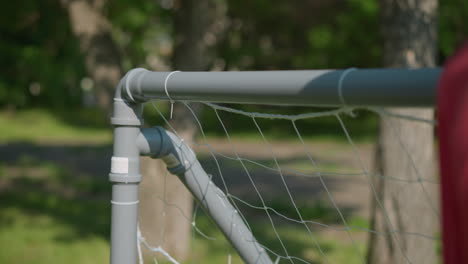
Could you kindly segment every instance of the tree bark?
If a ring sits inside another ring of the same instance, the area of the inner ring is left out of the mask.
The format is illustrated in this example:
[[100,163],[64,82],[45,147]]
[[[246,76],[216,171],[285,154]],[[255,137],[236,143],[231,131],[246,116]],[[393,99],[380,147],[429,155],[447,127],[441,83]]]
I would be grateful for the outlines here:
[[112,100],[115,88],[122,75],[121,62],[121,55],[117,46],[111,35],[111,24],[103,14],[102,10],[105,0],[90,1],[84,0],[62,0],[62,4],[67,10],[70,18],[70,22],[73,32],[78,38],[81,51],[85,57],[85,63],[88,73],[94,81],[94,90],[96,105],[110,116],[112,108]]
[[[371,228],[380,232],[386,232],[387,235],[370,234],[367,262],[387,264],[396,263],[438,263],[435,244],[433,240],[412,235],[397,233],[387,234],[393,230],[398,230],[402,232],[413,232],[433,236],[437,234],[439,217],[438,192],[438,185],[418,180],[422,178],[437,181],[435,170],[433,126],[426,124],[388,117],[382,117],[380,123],[380,131],[375,163],[375,175],[384,177],[375,177],[374,183],[378,197],[383,205],[383,209],[378,205],[374,196],[371,211]],[[412,68],[434,66],[436,61],[437,39],[437,0],[381,0],[382,31],[384,42],[384,65],[388,67],[408,67]],[[433,109],[405,109],[399,108],[387,110],[400,114],[413,116],[428,119],[433,119]],[[392,180],[390,177],[412,181],[411,183]]]
[[[167,174],[165,167],[160,161],[152,161],[148,159],[142,159],[142,169],[145,174],[140,189],[140,225],[143,233],[151,245],[160,245],[179,261],[187,258],[189,254],[192,225],[192,196],[176,176]],[[182,0],[174,2],[174,40],[173,69],[182,71],[209,70],[215,57],[214,46],[223,32],[226,13],[226,7],[223,1],[217,0]],[[182,103],[175,103],[173,117],[170,121],[171,125],[189,145],[194,141],[198,131],[198,127],[192,113]],[[189,104],[197,115],[200,111],[200,104]],[[160,200],[157,196],[165,198],[166,206]],[[176,74],[170,78],[178,78]],[[149,256],[148,251],[144,255]]]

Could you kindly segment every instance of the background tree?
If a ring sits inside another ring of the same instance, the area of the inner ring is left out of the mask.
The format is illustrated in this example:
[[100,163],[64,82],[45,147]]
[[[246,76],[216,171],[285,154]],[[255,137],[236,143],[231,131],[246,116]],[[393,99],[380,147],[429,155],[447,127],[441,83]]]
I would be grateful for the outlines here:
[[[380,132],[376,160],[376,174],[385,177],[376,177],[375,185],[376,191],[383,206],[384,210],[379,207],[372,196],[372,229],[385,232],[396,230],[403,232],[416,232],[436,235],[438,214],[434,209],[438,207],[437,185],[418,181],[422,178],[434,180],[436,167],[434,165],[434,136],[432,126],[418,122],[411,122],[383,116],[380,123]],[[436,62],[437,46],[437,0],[381,0],[382,34],[384,41],[384,66],[389,67],[408,67],[412,68],[434,66]],[[371,232],[368,253],[368,263],[398,263],[405,262],[407,257],[412,263],[438,263],[433,241],[399,233],[382,236]],[[428,119],[432,119],[434,114],[433,110],[425,109],[400,109],[388,109],[396,113]],[[391,181],[388,177],[396,177],[405,179],[413,183]],[[390,218],[391,226],[387,223],[386,217]]]
[[[192,235],[192,207],[193,203],[191,195],[176,176],[168,174],[164,164],[160,161],[143,158],[142,163],[142,172],[145,176],[142,182],[140,190],[140,223],[142,231],[148,241],[153,245],[160,245],[178,260],[184,260],[189,254],[190,239]],[[202,0],[196,1],[186,0],[174,1],[174,22],[173,43],[174,47],[172,59],[173,69],[184,71],[203,71],[210,70],[216,56],[213,49],[224,31],[226,20],[226,7],[223,1],[217,0]],[[171,125],[184,140],[189,144],[193,142],[197,133],[198,127],[192,114],[188,108],[182,104],[175,103],[173,117],[170,121]],[[199,115],[200,104],[189,104],[195,113]],[[162,202],[159,197],[164,197]]]
[[113,92],[117,83],[120,79],[122,75],[121,62],[121,57],[118,46],[112,38],[111,29],[111,24],[102,13],[106,2],[105,0],[94,1],[78,0],[69,1],[69,0],[62,1],[69,13],[71,27],[78,39],[80,44],[80,48],[85,57],[85,62],[86,68],[89,74],[95,82],[95,94],[96,104],[103,110],[110,114],[112,104]]

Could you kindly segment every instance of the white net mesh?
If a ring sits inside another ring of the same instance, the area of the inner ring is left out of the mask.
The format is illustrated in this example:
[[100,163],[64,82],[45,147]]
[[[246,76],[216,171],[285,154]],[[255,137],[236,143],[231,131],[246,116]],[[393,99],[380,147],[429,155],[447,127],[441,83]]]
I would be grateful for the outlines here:
[[[393,111],[377,108],[353,108],[349,107],[301,113],[296,109],[280,107],[249,107],[255,111],[247,111],[204,102],[202,111],[195,111],[186,102],[178,102],[188,108],[198,128],[199,138],[191,146],[195,151],[199,160],[216,185],[223,190],[259,242],[269,254],[274,263],[367,263],[370,251],[380,252],[381,248],[390,247],[381,257],[402,263],[418,263],[418,255],[423,254],[431,258],[437,255],[438,232],[436,227],[439,216],[439,210],[437,193],[438,181],[433,168],[427,168],[425,161],[431,158],[433,140],[431,131],[435,123],[430,115],[410,114],[406,111]],[[192,216],[180,214],[192,226],[191,253],[188,258],[178,259],[163,245],[150,245],[139,232],[140,245],[153,252],[154,263],[242,263],[241,259],[216,229],[208,217],[196,205]],[[389,139],[381,152],[381,156],[400,154],[396,160],[376,168],[375,156],[377,145],[376,128],[380,118],[386,119],[381,129],[386,129]],[[418,141],[413,144],[409,130],[421,128],[430,131],[429,138],[425,137],[429,158],[413,154],[422,143]],[[168,122],[163,104],[153,103],[154,108],[169,130],[178,135]],[[157,195],[166,208],[179,206],[166,198],[165,190]],[[165,221],[157,223],[161,237],[170,236],[165,230]],[[398,173],[395,167],[403,167],[403,173]],[[145,260],[140,251],[140,264]],[[399,202],[392,201],[396,196],[401,198]],[[281,111],[293,114],[275,114]],[[164,178],[175,177],[167,173]]]

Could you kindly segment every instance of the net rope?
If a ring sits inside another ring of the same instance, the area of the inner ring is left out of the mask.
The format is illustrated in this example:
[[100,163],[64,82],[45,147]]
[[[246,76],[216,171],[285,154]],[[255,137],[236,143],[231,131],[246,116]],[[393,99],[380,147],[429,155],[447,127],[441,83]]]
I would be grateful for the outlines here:
[[[382,236],[388,236],[396,242],[397,248],[404,258],[404,263],[413,263],[407,254],[400,240],[400,235],[411,236],[436,241],[440,239],[435,235],[409,230],[398,230],[387,213],[375,187],[374,180],[379,179],[417,185],[422,189],[425,199],[433,214],[432,217],[439,218],[438,206],[431,201],[429,193],[426,189],[425,184],[439,184],[435,179],[421,175],[407,147],[401,139],[400,132],[396,129],[396,125],[391,122],[391,132],[398,139],[397,143],[404,153],[416,175],[415,179],[402,178],[394,175],[383,175],[373,174],[364,161],[344,121],[343,116],[355,117],[357,111],[365,110],[373,113],[378,116],[411,122],[416,122],[430,126],[436,126],[435,120],[399,114],[381,108],[371,107],[350,107],[346,106],[331,110],[290,115],[253,112],[249,112],[221,105],[205,102],[200,103],[213,112],[219,125],[222,129],[225,140],[234,155],[230,155],[213,147],[197,112],[185,101],[175,102],[171,100],[171,104],[176,103],[183,104],[190,112],[197,125],[200,136],[199,142],[192,142],[192,147],[206,149],[211,160],[216,165],[213,173],[219,177],[221,186],[227,197],[244,221],[250,231],[256,234],[242,208],[247,208],[259,212],[263,212],[279,246],[276,250],[271,248],[262,241],[258,241],[270,255],[275,264],[284,260],[287,263],[316,263],[301,257],[292,255],[287,244],[278,229],[279,220],[301,225],[305,230],[311,243],[317,252],[321,263],[332,263],[317,236],[319,228],[345,233],[351,244],[357,263],[366,263],[365,254],[356,241],[354,231],[361,231]],[[322,171],[318,162],[314,157],[303,136],[297,122],[301,120],[331,116],[336,118],[344,136],[351,147],[354,157],[359,165],[359,171],[347,173]],[[366,177],[370,192],[382,213],[387,231],[375,230],[350,224],[335,198],[326,181],[327,177],[336,177],[347,178],[361,176]],[[287,179],[291,177],[301,177],[307,179],[318,179],[328,201],[340,219],[340,226],[303,217]],[[288,121],[300,144],[304,155],[313,169],[313,173],[299,169],[284,168],[281,164],[279,156],[275,151],[258,119],[279,120]],[[225,121],[221,116],[226,113],[250,118],[268,153],[272,164],[268,164],[243,156],[236,147]],[[255,177],[252,166],[256,166],[274,173],[271,177],[278,175],[282,185],[275,188],[282,188],[287,194],[287,199],[295,215],[294,217],[281,212],[268,204]],[[220,159],[236,162],[247,177],[257,199],[257,204],[237,195],[231,190]],[[180,263],[162,248],[166,234],[165,221],[157,224],[161,226],[161,245],[150,246],[138,229],[138,247],[140,264],[144,262],[141,253],[142,247],[154,253],[154,262],[158,264],[158,258],[171,263]],[[206,234],[198,227],[196,222],[199,206],[195,206],[192,217],[183,214],[183,210],[168,201],[165,187],[162,196],[156,196],[163,204],[163,215],[167,207],[176,207],[181,212],[183,217],[192,225],[192,254],[194,254],[193,245],[197,235],[210,241],[219,239]],[[152,100],[151,104],[170,131],[183,140],[164,115],[162,110]],[[226,259],[226,263],[231,263],[233,251],[229,250]],[[167,172],[163,183],[166,187],[166,177],[173,177]]]

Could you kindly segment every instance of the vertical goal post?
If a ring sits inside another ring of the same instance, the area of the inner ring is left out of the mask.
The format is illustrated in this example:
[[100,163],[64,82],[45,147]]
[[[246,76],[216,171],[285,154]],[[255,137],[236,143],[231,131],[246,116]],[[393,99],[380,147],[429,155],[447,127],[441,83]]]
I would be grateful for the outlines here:
[[141,180],[139,158],[144,155],[162,159],[172,173],[178,176],[216,223],[246,263],[274,263],[253,236],[222,191],[213,184],[189,148],[173,134],[158,128],[142,128],[142,104],[150,100],[208,102],[246,104],[256,104],[337,107],[349,106],[370,107],[434,107],[437,83],[442,71],[440,68],[409,69],[351,69],[341,70],[262,71],[232,72],[153,72],[142,69],[134,69],[127,73],[119,83],[114,98],[114,112],[111,120],[114,130],[113,156],[109,178],[112,183],[111,264],[132,264],[137,260],[138,196],[138,187]]

